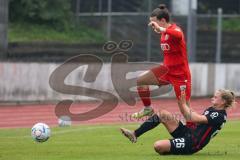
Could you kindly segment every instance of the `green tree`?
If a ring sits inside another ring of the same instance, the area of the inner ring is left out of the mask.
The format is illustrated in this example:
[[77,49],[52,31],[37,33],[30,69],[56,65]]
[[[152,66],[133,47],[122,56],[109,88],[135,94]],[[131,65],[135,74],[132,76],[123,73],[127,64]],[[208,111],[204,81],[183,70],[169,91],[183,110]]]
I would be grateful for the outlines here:
[[30,23],[39,24],[45,24],[50,25],[54,27],[59,30],[65,29],[69,27],[69,24],[72,19],[71,2],[71,0],[10,0],[10,22],[22,21]]

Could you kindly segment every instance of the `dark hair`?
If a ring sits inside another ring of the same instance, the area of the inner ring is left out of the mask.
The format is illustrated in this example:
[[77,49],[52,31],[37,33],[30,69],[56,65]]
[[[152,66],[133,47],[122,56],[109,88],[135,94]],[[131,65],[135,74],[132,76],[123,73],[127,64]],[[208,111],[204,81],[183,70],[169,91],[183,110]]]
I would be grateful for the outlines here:
[[163,17],[166,21],[167,22],[171,21],[170,20],[170,15],[168,10],[165,4],[160,4],[157,8],[152,11],[151,16],[151,17],[155,17],[159,20],[161,20]]

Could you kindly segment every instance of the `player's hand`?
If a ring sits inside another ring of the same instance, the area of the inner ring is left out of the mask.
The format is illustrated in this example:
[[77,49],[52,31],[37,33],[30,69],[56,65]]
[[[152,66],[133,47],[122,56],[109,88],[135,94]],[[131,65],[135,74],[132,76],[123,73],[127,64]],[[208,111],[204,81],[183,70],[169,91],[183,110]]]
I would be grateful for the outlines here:
[[150,26],[154,29],[155,28],[159,28],[160,26],[156,23],[158,22],[150,21],[148,25],[149,26]]
[[167,30],[164,28],[159,26],[157,22],[153,21],[149,21],[151,22],[147,25],[150,26],[151,26],[156,33],[159,33],[164,32]]
[[153,30],[157,33],[161,33],[161,31],[159,29],[160,26],[155,22],[153,21],[149,21],[151,22],[147,25],[150,26],[151,26]]
[[181,95],[180,95],[178,100],[178,104],[182,106],[185,105],[186,105],[186,95],[185,90],[183,90],[181,91]]

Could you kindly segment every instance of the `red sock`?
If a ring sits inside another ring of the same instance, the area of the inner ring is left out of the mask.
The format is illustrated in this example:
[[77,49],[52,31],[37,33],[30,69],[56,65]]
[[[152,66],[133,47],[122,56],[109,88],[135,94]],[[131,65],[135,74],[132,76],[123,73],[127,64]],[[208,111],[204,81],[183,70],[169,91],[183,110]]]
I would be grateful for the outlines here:
[[150,92],[149,87],[143,87],[145,88],[141,87],[136,88],[138,89],[138,93],[145,107],[146,106],[150,106],[151,104],[150,96]]

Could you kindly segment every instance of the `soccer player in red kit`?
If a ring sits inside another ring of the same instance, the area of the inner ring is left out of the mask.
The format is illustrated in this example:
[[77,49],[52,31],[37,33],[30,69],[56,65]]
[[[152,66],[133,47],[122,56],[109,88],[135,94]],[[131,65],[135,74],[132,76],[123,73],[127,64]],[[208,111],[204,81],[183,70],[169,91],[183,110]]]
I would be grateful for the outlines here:
[[188,63],[188,58],[186,48],[186,44],[185,40],[184,35],[180,27],[173,23],[170,23],[170,15],[168,10],[164,4],[161,4],[155,9],[151,13],[149,26],[158,34],[160,35],[160,42],[161,48],[163,52],[164,57],[163,64],[154,68],[153,68],[143,75],[137,79],[138,93],[145,107],[140,111],[131,115],[134,118],[141,118],[145,116],[151,116],[154,112],[151,106],[150,94],[149,85],[157,85],[159,86],[171,84],[173,86],[176,96],[179,97],[181,93],[181,90],[185,90],[187,103],[188,105],[191,95],[191,76]]

